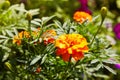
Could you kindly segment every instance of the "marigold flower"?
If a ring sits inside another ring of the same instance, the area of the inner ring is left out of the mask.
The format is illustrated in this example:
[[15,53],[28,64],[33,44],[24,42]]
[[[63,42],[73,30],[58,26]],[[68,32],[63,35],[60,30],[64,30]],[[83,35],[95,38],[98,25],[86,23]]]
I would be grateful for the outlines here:
[[35,72],[38,73],[40,73],[41,69],[41,67],[38,67]]
[[20,45],[22,41],[20,41],[24,38],[29,38],[30,37],[29,32],[25,31],[21,31],[21,32],[17,34],[19,35],[14,36],[13,41],[13,43],[17,43],[15,44]]
[[88,44],[86,40],[82,35],[78,34],[65,34],[60,36],[59,36],[57,40],[56,38],[56,42],[55,45],[57,49],[56,51],[56,55],[61,56],[64,61],[69,61],[70,59],[71,58],[72,58],[77,61],[84,57],[84,52],[88,52],[88,47],[87,46]]
[[86,21],[86,20],[91,21],[92,20],[92,16],[89,14],[85,12],[81,11],[78,11],[74,13],[73,19],[78,22],[82,23]]
[[57,35],[56,34],[55,30],[48,30],[46,31],[42,34],[42,35],[44,42],[45,46],[46,45],[49,43],[54,43],[55,39],[53,38]]

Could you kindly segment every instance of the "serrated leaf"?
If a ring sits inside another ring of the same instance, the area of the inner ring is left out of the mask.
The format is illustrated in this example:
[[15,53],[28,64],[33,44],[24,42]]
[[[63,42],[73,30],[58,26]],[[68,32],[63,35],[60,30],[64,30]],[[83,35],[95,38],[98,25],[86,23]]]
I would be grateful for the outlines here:
[[116,64],[116,62],[112,60],[103,60],[104,63],[112,64]]
[[1,41],[0,39],[0,43],[3,43],[5,40],[6,39],[2,39]]
[[68,22],[67,20],[65,23],[64,21],[63,28],[65,28],[68,24],[69,23],[70,23],[70,21]]
[[97,59],[95,59],[91,61],[91,64],[97,63],[99,60]]
[[27,63],[27,61],[18,59],[16,59],[18,62],[23,63]]
[[39,9],[32,9],[27,12],[31,13],[32,16],[39,14]]
[[97,20],[95,19],[97,19],[101,16],[99,15],[97,16],[92,19],[93,22]]
[[60,30],[64,32],[64,28],[63,30],[62,25],[60,22],[56,20],[54,20],[54,24],[55,23],[57,27],[59,27]]
[[41,19],[34,19],[34,21],[41,22]]
[[11,37],[13,37],[14,36],[12,32],[8,30],[6,30],[7,34]]
[[36,25],[39,26],[41,25],[39,22],[32,20],[31,23]]
[[54,17],[56,16],[54,15],[50,17],[44,17],[43,16],[42,21],[44,25],[46,23]]
[[5,39],[3,44],[7,44],[9,40],[10,39]]
[[47,55],[46,53],[42,59],[41,63],[42,65],[45,61],[47,57]]
[[2,59],[2,63],[3,61],[4,63],[5,59],[6,61],[9,56],[8,52],[7,54],[6,52]]
[[16,28],[12,29],[14,30],[15,35],[18,35],[18,30],[17,32]]
[[100,64],[99,63],[95,69],[96,70],[98,70],[102,67],[104,66]]
[[96,73],[98,74],[93,74],[93,76],[103,78],[108,79],[109,77],[109,76],[101,74]]
[[9,53],[11,50],[11,49],[5,46],[1,45],[0,46],[1,48],[7,50]]
[[5,35],[6,35],[6,33],[3,29],[2,31],[2,34]]
[[30,65],[33,65],[41,59],[41,58],[40,54],[39,56],[37,56],[31,61]]
[[1,35],[0,34],[0,38],[4,38],[4,39],[8,38],[8,37]]
[[104,65],[105,68],[109,71],[114,74],[116,74],[116,73],[113,69],[108,66]]

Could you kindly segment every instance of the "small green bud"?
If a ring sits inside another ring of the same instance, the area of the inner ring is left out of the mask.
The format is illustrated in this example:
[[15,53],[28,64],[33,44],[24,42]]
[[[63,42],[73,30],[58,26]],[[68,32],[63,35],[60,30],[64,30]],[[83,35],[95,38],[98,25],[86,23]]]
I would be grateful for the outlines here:
[[103,20],[106,16],[107,14],[107,10],[108,11],[106,7],[102,7],[101,10],[101,15]]
[[32,15],[28,12],[26,15],[26,19],[30,21],[31,19],[32,21]]
[[8,9],[10,6],[10,1],[9,0],[5,0],[7,1],[3,2],[2,7],[2,9]]
[[4,63],[6,68],[9,70],[13,71],[12,65],[8,62],[6,62]]

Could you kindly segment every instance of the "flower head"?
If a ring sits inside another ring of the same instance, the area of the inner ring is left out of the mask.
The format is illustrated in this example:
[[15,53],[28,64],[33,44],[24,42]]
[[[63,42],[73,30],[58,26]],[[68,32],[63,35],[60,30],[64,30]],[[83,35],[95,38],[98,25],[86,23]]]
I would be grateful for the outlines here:
[[82,23],[86,21],[86,20],[91,21],[92,20],[92,16],[89,14],[85,12],[79,11],[78,11],[74,13],[73,19],[78,22]]
[[45,31],[42,35],[44,42],[45,45],[49,43],[54,43],[55,39],[54,36],[55,38],[56,34],[55,30],[51,30],[53,29]]
[[84,52],[88,52],[88,49],[87,44],[88,44],[86,40],[82,35],[78,34],[65,34],[60,36],[58,37],[60,38],[56,39],[55,47],[56,46],[57,47],[56,54],[56,55],[61,56],[64,61],[69,61],[70,59],[71,58],[72,58],[77,61],[84,57]]
[[113,29],[114,32],[118,40],[119,38],[120,40],[120,23],[119,23],[115,25]]
[[22,41],[20,41],[24,38],[29,38],[30,37],[29,32],[25,31],[21,31],[21,32],[17,34],[19,35],[14,36],[13,41],[13,43],[17,43],[15,44],[20,45]]
[[115,64],[115,68],[120,69],[120,64]]

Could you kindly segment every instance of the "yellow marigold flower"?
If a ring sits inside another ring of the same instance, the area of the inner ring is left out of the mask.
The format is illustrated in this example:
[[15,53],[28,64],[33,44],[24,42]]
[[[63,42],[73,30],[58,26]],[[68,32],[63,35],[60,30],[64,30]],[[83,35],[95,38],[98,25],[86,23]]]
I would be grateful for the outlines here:
[[79,11],[78,11],[74,13],[73,19],[78,22],[82,23],[87,20],[90,21],[92,20],[92,16],[89,14],[85,12]]
[[86,40],[83,36],[79,34],[73,34],[75,33],[71,34],[65,34],[58,37],[58,39],[56,39],[55,43],[56,49],[57,47],[56,54],[56,55],[61,56],[64,61],[69,61],[70,58],[72,58],[76,60],[77,61],[84,57],[84,52],[88,52],[88,47],[87,46],[88,44]]
[[29,38],[30,37],[29,32],[25,31],[21,31],[21,32],[17,34],[19,35],[14,36],[13,41],[13,43],[17,43],[15,44],[20,45],[22,41],[20,41],[24,38]]

